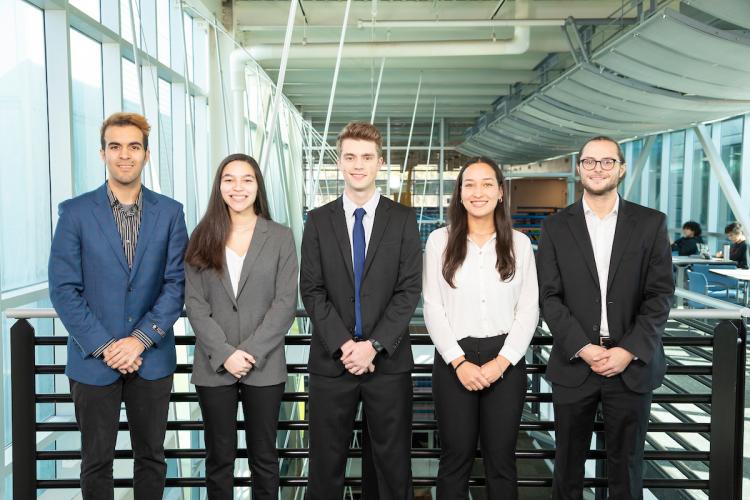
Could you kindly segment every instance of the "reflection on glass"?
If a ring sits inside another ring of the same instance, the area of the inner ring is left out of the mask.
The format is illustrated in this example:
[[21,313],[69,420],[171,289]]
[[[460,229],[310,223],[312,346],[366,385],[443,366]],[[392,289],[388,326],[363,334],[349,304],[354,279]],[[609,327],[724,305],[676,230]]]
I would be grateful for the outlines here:
[[0,117],[0,146],[6,155],[0,166],[0,200],[0,289],[6,291],[45,281],[50,240],[49,154],[48,145],[44,33],[44,23],[42,11],[24,2],[15,0],[0,5],[0,15],[10,22],[11,30],[0,30],[0,43],[5,50],[0,60]]
[[105,170],[99,155],[100,146],[99,131],[103,116],[102,70],[101,45],[76,30],[70,29],[70,40],[72,89],[73,137],[73,163],[74,194],[79,194],[93,189],[104,181]]
[[141,113],[138,80],[136,65],[126,58],[122,58],[122,107],[123,111]]

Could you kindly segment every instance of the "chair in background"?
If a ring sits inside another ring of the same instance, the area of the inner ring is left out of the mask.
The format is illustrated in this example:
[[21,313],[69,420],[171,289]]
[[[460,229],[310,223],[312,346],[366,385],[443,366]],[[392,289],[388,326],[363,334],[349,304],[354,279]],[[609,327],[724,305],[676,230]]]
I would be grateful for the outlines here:
[[725,300],[736,302],[739,295],[739,284],[736,279],[710,272],[711,268],[735,268],[735,265],[729,263],[720,265],[696,264],[692,265],[692,272],[702,274],[706,278],[707,286],[708,296]]

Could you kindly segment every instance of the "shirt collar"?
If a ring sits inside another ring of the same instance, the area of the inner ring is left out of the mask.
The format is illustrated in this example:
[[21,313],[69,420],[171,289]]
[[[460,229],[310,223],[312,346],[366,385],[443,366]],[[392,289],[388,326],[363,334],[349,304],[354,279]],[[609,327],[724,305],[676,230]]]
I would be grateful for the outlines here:
[[[366,215],[373,216],[379,202],[380,194],[377,188],[373,196],[361,207],[365,209]],[[343,199],[343,208],[346,215],[349,218],[353,216],[354,212],[359,206],[348,197],[345,192],[342,197]]]
[[[619,194],[617,194],[615,202],[612,210],[607,214],[603,218],[603,219],[608,217],[612,215],[617,215],[619,211],[620,199]],[[586,216],[596,216],[586,201],[584,197],[582,197],[583,211]]]
[[[116,197],[107,182],[106,184],[107,188],[107,193],[108,197],[111,207],[117,207],[121,209],[122,205]],[[140,211],[142,207],[142,201],[143,193],[142,188],[139,192],[134,208],[135,211]]]

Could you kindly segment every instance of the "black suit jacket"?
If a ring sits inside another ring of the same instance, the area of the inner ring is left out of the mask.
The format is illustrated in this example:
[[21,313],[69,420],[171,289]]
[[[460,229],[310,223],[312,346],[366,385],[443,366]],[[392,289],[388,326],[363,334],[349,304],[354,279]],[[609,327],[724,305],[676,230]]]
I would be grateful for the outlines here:
[[592,245],[586,225],[582,202],[578,201],[544,220],[537,256],[538,274],[542,314],[553,336],[553,346],[546,373],[548,380],[561,386],[578,387],[593,373],[588,365],[575,354],[588,343],[598,344],[601,318],[600,286],[606,286],[607,313],[610,335],[616,345],[629,351],[637,357],[621,375],[625,384],[634,392],[646,393],[661,385],[666,369],[662,338],[674,291],[670,248],[665,214],[621,199],[619,208],[607,284],[599,284]]
[[[378,340],[385,350],[375,357],[376,373],[397,373],[409,371],[414,367],[408,325],[419,300],[421,289],[422,254],[415,214],[413,210],[381,196],[376,211],[371,235],[368,243],[361,292],[361,307],[364,339]],[[300,288],[303,302],[313,324],[313,332],[308,367],[310,373],[329,376],[339,376],[345,369],[340,360],[340,347],[353,337],[355,322],[352,253],[341,196],[334,201],[309,212],[304,232],[301,251]]]

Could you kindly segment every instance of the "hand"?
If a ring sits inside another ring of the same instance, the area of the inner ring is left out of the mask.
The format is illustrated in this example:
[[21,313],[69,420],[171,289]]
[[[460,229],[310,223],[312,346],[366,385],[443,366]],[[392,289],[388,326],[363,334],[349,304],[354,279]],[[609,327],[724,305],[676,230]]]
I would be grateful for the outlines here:
[[119,368],[118,371],[122,374],[124,374],[133,373],[139,369],[142,364],[143,359],[139,356],[134,362],[132,365],[123,368]]
[[347,370],[354,375],[360,375],[370,371],[371,366],[374,371],[374,366],[372,362],[375,357],[377,352],[369,341],[357,342],[351,341],[353,345],[347,343],[342,346],[342,356],[341,360]]
[[592,367],[603,359],[608,356],[608,350],[604,347],[592,344],[588,344],[579,352],[578,356],[585,361],[588,365]]
[[[490,387],[490,383],[482,372],[480,367],[468,361],[461,363],[465,358],[462,356],[451,362],[462,385],[469,391],[478,391]],[[460,362],[461,364],[457,369],[455,368]]]
[[607,356],[604,356],[592,366],[592,370],[601,376],[610,377],[614,376],[624,371],[635,357],[631,352],[619,347],[614,347],[607,350]]
[[498,355],[498,356],[481,366],[480,371],[491,385],[501,378],[511,363],[504,356]]
[[105,363],[111,368],[119,371],[122,368],[131,367],[137,358],[139,358],[145,349],[143,343],[135,337],[130,336],[119,340],[113,343],[104,351],[103,356]]
[[233,376],[238,379],[246,375],[252,369],[255,362],[255,358],[247,352],[237,349],[225,360],[223,364],[226,370]]

